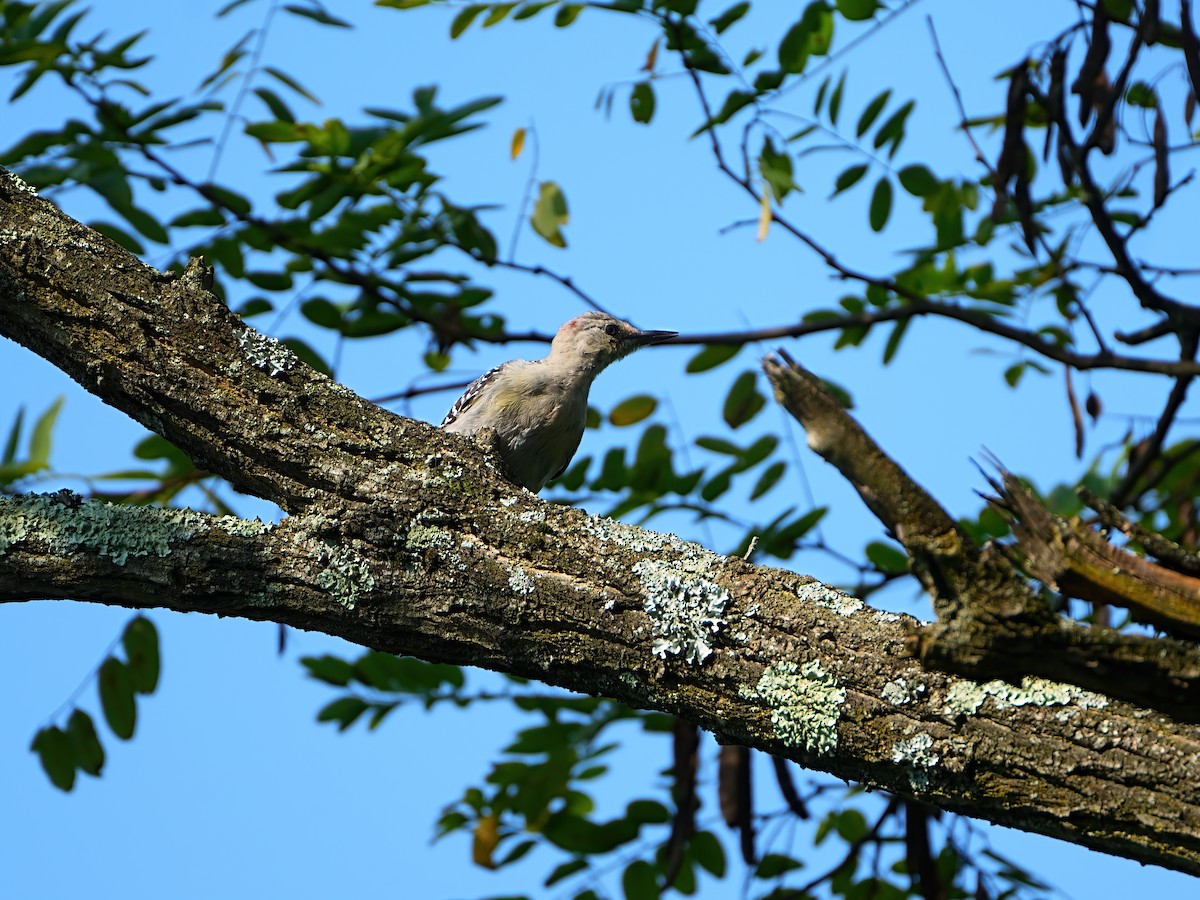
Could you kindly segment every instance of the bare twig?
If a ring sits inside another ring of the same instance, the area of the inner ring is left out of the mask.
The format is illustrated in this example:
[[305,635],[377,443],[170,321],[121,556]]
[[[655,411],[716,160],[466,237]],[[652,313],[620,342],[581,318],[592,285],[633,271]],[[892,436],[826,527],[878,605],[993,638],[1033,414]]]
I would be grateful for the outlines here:
[[959,116],[959,127],[968,139],[975,153],[977,161],[986,168],[989,174],[994,176],[995,172],[983,151],[975,139],[970,126],[963,99],[960,91],[950,72],[941,47],[932,17],[927,15],[926,20],[933,45],[935,56],[947,83],[952,93]]

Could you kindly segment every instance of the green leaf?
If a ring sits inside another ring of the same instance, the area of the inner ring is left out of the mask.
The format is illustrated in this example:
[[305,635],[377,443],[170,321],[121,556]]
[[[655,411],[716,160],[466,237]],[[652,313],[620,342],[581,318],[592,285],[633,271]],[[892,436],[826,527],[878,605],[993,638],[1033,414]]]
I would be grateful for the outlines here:
[[221,186],[212,184],[202,184],[199,190],[202,195],[210,199],[239,216],[248,214],[252,207],[251,201],[244,196]]
[[255,296],[247,299],[234,310],[243,319],[273,311],[274,307],[270,301],[263,297],[259,296]]
[[752,91],[739,90],[732,90],[727,96],[720,109],[711,120],[692,134],[693,137],[706,131],[715,125],[723,124],[740,110],[755,101],[756,96]]
[[622,884],[625,900],[656,900],[661,896],[657,880],[657,869],[645,860],[634,860],[625,870],[622,876]]
[[652,87],[648,81],[643,81],[635,84],[630,97],[630,104],[631,114],[634,121],[643,124],[648,124],[652,120],[655,109],[655,95]]
[[284,143],[299,142],[305,140],[301,127],[292,122],[272,120],[247,124],[244,128],[244,133],[264,143]]
[[297,4],[288,4],[282,8],[295,15],[312,20],[323,25],[346,28],[352,28],[349,22],[334,17],[318,6],[314,8],[301,6]]
[[862,21],[872,18],[876,10],[883,7],[877,0],[835,0],[839,12],[846,19],[852,21]]
[[75,709],[69,718],[66,733],[70,740],[74,766],[92,776],[100,776],[105,760],[105,754],[95,729],[93,721],[89,714],[79,709]]
[[834,827],[840,837],[849,844],[864,839],[870,832],[870,827],[861,811],[854,809],[846,809],[835,814],[834,821]]
[[158,682],[161,664],[158,634],[154,625],[148,618],[139,615],[128,624],[122,637],[130,680],[134,690],[139,694],[153,694]]
[[24,407],[18,407],[12,428],[7,439],[2,457],[0,457],[0,466],[9,466],[14,462],[23,424],[24,416]]
[[772,139],[768,136],[764,139],[759,160],[760,173],[766,182],[771,188],[777,202],[783,200],[787,193],[796,188],[794,180],[792,159],[789,154],[785,152],[781,153],[775,149]]
[[292,351],[300,360],[312,368],[326,375],[332,375],[332,370],[329,365],[313,347],[301,339],[293,337],[288,337],[281,340],[282,344]]
[[702,372],[715,368],[735,357],[742,348],[738,343],[731,345],[706,345],[686,364],[685,371],[690,374]]
[[764,470],[753,489],[750,496],[751,501],[757,500],[772,489],[786,472],[787,463],[781,460],[773,463]]
[[737,377],[726,398],[723,409],[723,418],[730,427],[735,429],[751,420],[765,405],[765,399],[756,387],[757,373],[753,371],[746,371]]
[[479,14],[488,8],[485,4],[473,4],[465,7],[455,16],[451,23],[449,34],[452,39],[456,39],[461,36]]
[[790,74],[797,74],[803,71],[810,55],[827,55],[832,40],[833,20],[830,8],[824,0],[816,0],[807,6],[800,20],[790,28],[780,43],[777,53],[781,69]]
[[1126,101],[1131,105],[1155,110],[1158,106],[1158,99],[1153,87],[1143,81],[1135,81],[1126,92]]
[[555,13],[554,23],[556,27],[563,28],[567,27],[572,24],[583,10],[585,4],[563,4]]
[[891,90],[887,89],[882,92],[871,101],[864,110],[856,127],[856,136],[860,138],[867,132],[886,104],[891,94]]
[[879,179],[872,194],[869,210],[869,225],[874,232],[881,232],[886,225],[891,211],[893,196],[893,190],[890,180],[885,176]]
[[123,740],[128,740],[133,736],[136,724],[136,703],[133,684],[127,666],[116,658],[108,657],[101,666],[98,675],[98,685],[101,704],[105,718],[110,728],[117,737]]
[[145,248],[135,237],[128,232],[114,225],[104,222],[94,221],[87,223],[89,227],[112,240],[124,249],[135,254],[145,254]]
[[828,112],[831,123],[836,126],[839,118],[841,105],[844,94],[844,90],[846,78],[846,72],[843,72],[830,97]]
[[565,197],[557,183],[550,181],[540,183],[539,194],[530,220],[535,232],[553,246],[565,248],[567,244],[560,227],[569,222],[569,213]]
[[220,210],[212,207],[207,207],[180,214],[169,221],[170,227],[218,227],[225,224],[225,217]]
[[695,834],[689,843],[689,850],[692,857],[698,865],[717,878],[723,878],[727,868],[726,857],[723,848],[719,839],[711,831],[700,831]]
[[55,725],[38,731],[31,744],[31,750],[38,754],[40,763],[53,785],[67,793],[74,787],[76,769],[71,741],[66,733]]
[[869,168],[868,164],[857,164],[849,167],[839,174],[835,182],[833,197],[847,190],[854,185],[864,177]]
[[710,25],[719,36],[721,34],[733,24],[740,19],[749,11],[751,4],[748,2],[738,2],[713,19],[709,20]]
[[609,420],[612,425],[619,427],[629,426],[644,420],[654,413],[657,407],[657,399],[648,395],[636,395],[625,400],[618,404],[609,414]]
[[574,874],[587,868],[589,864],[585,859],[575,859],[561,864],[554,868],[544,882],[544,887],[549,887]]
[[300,309],[302,314],[307,320],[320,327],[338,331],[342,330],[343,322],[342,311],[334,304],[325,297],[312,297],[302,303]]
[[914,196],[923,198],[932,194],[938,189],[940,183],[934,174],[926,166],[919,164],[914,164],[901,169],[898,174],[900,184],[906,191]]
[[353,696],[344,696],[333,701],[320,710],[317,716],[317,722],[337,722],[339,731],[346,731],[368,708],[368,704],[360,698]]
[[307,668],[311,677],[327,684],[345,687],[354,676],[354,667],[347,661],[341,658],[330,655],[324,655],[320,657],[303,657],[300,662]]
[[52,441],[53,430],[65,399],[61,395],[51,405],[37,420],[34,425],[30,436],[28,465],[32,471],[38,471],[48,467]]
[[903,139],[905,132],[905,122],[915,106],[914,101],[908,101],[887,119],[878,131],[874,140],[874,146],[878,149],[890,142],[892,146],[888,156],[894,155]]
[[777,878],[786,873],[803,867],[803,863],[791,857],[775,853],[768,853],[761,859],[755,872],[755,878],[770,879]]
[[293,123],[297,120],[285,102],[273,91],[267,88],[260,87],[254,89],[255,95],[259,97],[267,107],[271,114],[278,120]]
[[868,544],[865,550],[866,557],[877,569],[888,574],[905,574],[909,572],[908,557],[904,552],[892,544],[880,541],[875,541]]
[[906,331],[912,320],[910,317],[897,322],[890,333],[886,343],[882,359],[883,366],[886,366],[890,364],[899,348],[901,342]]
[[262,69],[266,74],[270,75],[296,93],[312,103],[319,103],[318,98],[304,87],[290,75],[272,66],[266,66]]

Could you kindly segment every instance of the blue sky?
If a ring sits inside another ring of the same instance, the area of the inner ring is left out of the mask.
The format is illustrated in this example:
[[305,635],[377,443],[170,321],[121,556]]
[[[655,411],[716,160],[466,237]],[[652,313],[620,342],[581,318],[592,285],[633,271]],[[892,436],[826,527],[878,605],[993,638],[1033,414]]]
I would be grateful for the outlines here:
[[[396,715],[379,733],[338,733],[312,720],[331,694],[303,677],[298,656],[357,649],[322,636],[292,632],[286,656],[275,656],[275,626],[191,615],[153,614],[163,636],[165,667],[158,694],[143,704],[135,741],[110,749],[105,776],[65,796],[49,785],[27,748],[31,736],[87,678],[128,619],[128,613],[85,604],[31,602],[0,608],[0,840],[0,871],[13,898],[291,896],[392,892],[413,897],[461,897],[533,889],[536,882],[495,876],[471,866],[465,839],[428,845],[437,811],[480,775],[512,730],[515,715],[498,710]],[[539,19],[447,39],[448,13],[378,11],[360,0],[336,10],[359,26],[352,32],[323,29],[282,14],[273,26],[264,59],[296,76],[325,101],[320,109],[297,107],[301,116],[354,118],[364,105],[405,106],[414,86],[436,82],[447,104],[493,93],[506,97],[485,130],[443,146],[433,157],[452,195],[501,205],[489,220],[506,246],[529,175],[528,158],[509,160],[509,139],[517,126],[537,129],[540,177],[562,183],[571,206],[567,251],[553,250],[525,228],[517,257],[567,273],[607,307],[645,327],[705,332],[782,324],[810,309],[833,305],[844,291],[812,256],[777,232],[758,244],[750,227],[721,231],[757,210],[715,173],[705,143],[685,139],[700,117],[683,81],[663,79],[653,126],[631,124],[620,86],[611,120],[593,108],[601,87],[633,81],[655,37],[649,27],[590,13],[564,32]],[[881,370],[882,335],[855,352],[834,353],[823,336],[788,347],[807,366],[851,388],[859,417],[880,443],[957,515],[975,510],[980,479],[971,462],[984,448],[1046,485],[1078,475],[1059,374],[1007,390],[999,376],[1012,357],[964,327],[922,322],[895,363]],[[903,157],[935,160],[942,175],[973,168],[970,147],[953,130],[953,108],[932,52],[924,15],[932,15],[971,112],[998,110],[1002,90],[990,77],[1014,61],[1047,17],[1069,17],[1071,3],[1015,2],[1003,6],[929,0],[849,56],[848,109],[855,112],[886,84],[918,99]],[[7,427],[21,402],[35,413],[67,394],[52,459],[62,473],[90,474],[122,467],[141,430],[21,347],[0,342],[0,382],[21,386],[0,395],[0,427]],[[142,77],[160,92],[187,93],[211,67],[216,54],[262,18],[265,3],[253,3],[221,23],[193,5],[185,15],[148,0],[111,0],[87,21],[119,32],[150,28],[145,48],[163,56]],[[621,363],[598,381],[592,399],[603,409],[635,390],[650,390],[667,401],[662,414],[692,437],[717,430],[714,402],[734,368],[685,379],[682,368],[695,349],[656,348]],[[1186,890],[1191,880],[1043,839],[996,831],[995,844],[1075,897]],[[883,269],[921,220],[904,207],[881,237],[866,230],[867,183],[835,204],[825,204],[833,163],[815,162],[799,178],[813,186],[788,211],[859,267]],[[395,336],[348,348],[338,378],[369,398],[404,388],[422,372],[418,337]],[[831,506],[825,537],[850,551],[879,536],[879,527],[830,468],[805,454],[807,487],[794,477],[787,489]],[[546,279],[484,272],[514,326],[548,331],[583,309],[575,298]],[[48,82],[2,113],[7,134],[54,125],[73,110],[71,99]],[[220,177],[267,204],[274,188],[260,149],[236,140],[221,161]],[[1097,373],[1091,380],[1111,410],[1132,415],[1156,410],[1161,384]],[[646,762],[636,744],[617,759],[612,797],[651,793],[667,757]],[[467,378],[512,355],[540,355],[544,348],[507,346],[454,357],[454,372]],[[833,581],[847,573],[822,555],[795,558],[793,567]],[[78,190],[60,199],[67,211],[85,220],[104,213],[89,195]],[[454,397],[437,394],[401,411],[437,422]],[[785,26],[801,7],[759,3],[761,27]],[[663,525],[718,548],[730,537],[674,520]],[[1098,447],[1140,420],[1114,414],[1092,439]],[[587,435],[582,453],[631,437],[611,429]],[[304,330],[295,313],[270,324],[279,337]],[[738,896],[740,878],[705,896]],[[926,616],[908,593],[889,601]],[[750,367],[763,348],[744,349],[737,363]],[[206,149],[180,158],[202,168]],[[80,702],[96,709],[90,683]],[[763,427],[780,427],[773,409]]]

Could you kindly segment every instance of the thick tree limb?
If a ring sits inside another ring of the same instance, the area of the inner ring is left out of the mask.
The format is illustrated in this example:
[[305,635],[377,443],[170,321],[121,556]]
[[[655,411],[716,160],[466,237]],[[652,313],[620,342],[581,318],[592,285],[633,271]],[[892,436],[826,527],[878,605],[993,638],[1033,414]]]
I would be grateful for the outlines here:
[[90,390],[184,448],[198,463],[291,513],[277,527],[175,511],[110,506],[63,495],[0,501],[0,601],[73,599],[265,619],[342,637],[371,648],[503,671],[676,714],[736,742],[941,807],[1200,875],[1200,729],[1075,687],[1031,679],[1022,686],[976,682],[924,669],[908,651],[914,620],[873,610],[810,579],[715,555],[692,544],[548,504],[500,479],[475,445],[387,413],[310,370],[246,327],[203,289],[200,267],[178,281],[153,271],[35,197],[9,176],[0,176],[0,331],[56,363]]
[[1109,543],[1102,535],[1078,520],[1066,520],[1047,511],[1036,496],[1007,471],[1000,482],[993,483],[999,494],[993,504],[1011,520],[1020,551],[1030,574],[1064,594],[1096,603],[1116,605],[1129,610],[1136,621],[1153,625],[1179,637],[1200,639],[1200,578],[1168,569]]
[[768,358],[763,364],[780,403],[807,429],[809,446],[837,468],[854,485],[870,509],[904,546],[914,571],[930,592],[939,618],[914,636],[914,651],[927,665],[966,675],[1016,680],[1031,674],[1071,683],[1124,698],[1188,722],[1200,721],[1200,651],[1191,643],[1122,634],[1051,615],[1001,552],[976,546],[934,499],[873,441],[812,373],[790,360]]
[[890,457],[886,454],[815,376],[781,351],[778,358],[768,357],[763,366],[774,387],[777,401],[804,426],[810,448],[827,460],[856,488],[865,503],[908,552],[915,573],[930,591],[939,620],[948,620],[962,614],[985,614],[996,618],[1027,617],[1031,622],[1043,616],[1031,592],[1015,576],[1005,559],[982,552],[944,509]]

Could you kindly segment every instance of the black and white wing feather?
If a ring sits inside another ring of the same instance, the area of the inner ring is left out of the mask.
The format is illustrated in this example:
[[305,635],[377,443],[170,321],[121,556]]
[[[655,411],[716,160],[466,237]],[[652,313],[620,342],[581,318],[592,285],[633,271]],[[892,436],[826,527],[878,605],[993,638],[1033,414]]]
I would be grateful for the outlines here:
[[486,390],[504,366],[503,364],[490,370],[470,384],[464,392],[453,405],[446,415],[439,427],[444,428],[452,423],[472,406]]

